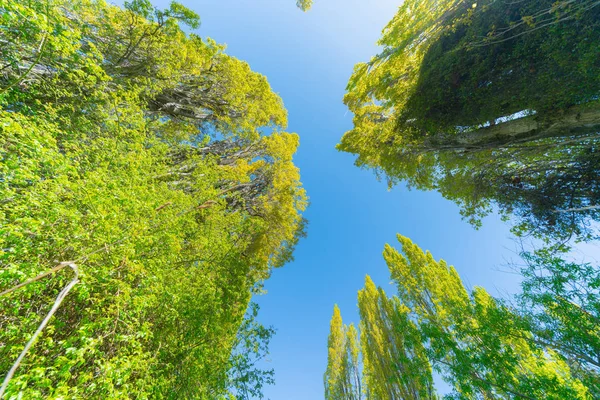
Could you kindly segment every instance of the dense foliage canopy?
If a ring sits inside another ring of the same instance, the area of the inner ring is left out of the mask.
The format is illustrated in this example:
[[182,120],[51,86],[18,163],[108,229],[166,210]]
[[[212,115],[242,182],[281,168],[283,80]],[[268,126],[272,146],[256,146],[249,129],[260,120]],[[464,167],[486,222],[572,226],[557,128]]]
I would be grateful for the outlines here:
[[588,239],[598,235],[589,223],[600,218],[598,182],[598,133],[600,129],[600,58],[597,50],[600,43],[600,4],[596,1],[525,1],[505,2],[490,0],[475,2],[463,0],[425,1],[406,0],[385,30],[379,43],[384,49],[369,62],[358,64],[348,85],[345,102],[354,114],[354,128],[345,134],[338,148],[358,155],[357,164],[374,169],[388,177],[391,185],[405,180],[410,187],[427,190],[434,189],[461,206],[463,214],[476,224],[495,204],[506,217],[517,215],[517,233],[531,232],[540,237],[564,240],[573,237]]
[[[0,0],[0,289],[7,289],[64,261],[72,261],[80,268],[79,280],[8,385],[7,398],[207,398],[228,398],[230,391],[241,398],[260,394],[260,386],[270,381],[270,371],[255,370],[253,357],[261,358],[272,331],[256,324],[252,308],[242,324],[252,294],[273,269],[288,261],[305,224],[301,215],[307,200],[292,159],[299,136],[285,132],[286,110],[263,76],[252,71],[247,64],[227,55],[215,41],[184,33],[180,25],[197,28],[199,16],[175,2],[166,10],[157,10],[146,0],[133,0],[120,9],[101,0],[53,0],[20,2]],[[70,277],[66,269],[0,298],[0,372],[6,373]]]

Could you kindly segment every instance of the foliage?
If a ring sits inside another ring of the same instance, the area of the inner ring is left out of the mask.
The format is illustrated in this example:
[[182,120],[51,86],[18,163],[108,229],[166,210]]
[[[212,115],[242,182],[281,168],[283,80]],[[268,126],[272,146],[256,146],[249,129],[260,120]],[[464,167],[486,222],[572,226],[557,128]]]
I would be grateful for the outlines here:
[[565,260],[561,258],[563,255],[555,249],[544,249],[523,255],[528,264],[522,269],[523,277],[523,292],[519,297],[522,313],[526,316],[537,341],[542,344],[552,348],[564,356],[575,375],[588,387],[594,398],[600,397],[600,355],[598,351],[600,343],[600,335],[598,331],[598,325],[600,321],[600,274],[596,265]]
[[[574,362],[548,340],[539,340],[539,334],[532,326],[531,321],[501,301],[493,298],[482,287],[467,291],[454,268],[424,252],[405,237],[397,236],[403,248],[401,253],[387,244],[383,255],[396,285],[399,294],[390,298],[367,277],[364,290],[359,291],[359,306],[361,321],[361,354],[364,361],[362,383],[367,399],[395,399],[436,398],[433,388],[431,371],[432,366],[455,390],[444,398],[471,399],[519,398],[530,399],[589,399],[596,392],[597,371],[589,368],[583,373],[579,364]],[[560,326],[565,321],[553,313],[545,322],[553,321]],[[536,306],[544,308],[549,303],[528,295]],[[571,344],[565,336],[563,344],[574,349],[578,340]],[[540,330],[551,325],[540,323]],[[562,317],[573,318],[565,312]],[[564,329],[556,337],[566,334]]]
[[256,365],[268,355],[268,345],[270,340],[275,333],[275,329],[271,327],[267,328],[255,320],[258,314],[259,306],[255,303],[251,303],[247,311],[245,318],[238,331],[234,348],[234,352],[230,360],[229,379],[228,387],[231,388],[233,398],[241,400],[248,400],[254,398],[263,398],[262,387],[266,384],[274,384],[274,370],[261,370]]
[[326,371],[324,375],[325,395],[325,400],[335,400],[339,399],[356,400],[363,399],[362,394],[360,377],[359,348],[357,332],[353,325],[348,326],[344,325],[339,308],[335,305],[330,327],[330,334],[328,340],[328,361]]
[[[291,157],[298,145],[298,135],[283,132],[287,115],[280,98],[272,92],[265,78],[251,70],[247,64],[229,56],[214,41],[183,33],[179,24],[197,27],[199,16],[175,2],[166,10],[155,10],[148,1],[131,1],[122,9],[98,0],[13,2],[0,0],[0,173],[0,288],[5,289],[53,267],[59,261],[75,261],[81,270],[81,282],[73,289],[9,386],[7,398],[221,398],[233,383],[227,371],[234,368],[238,377],[249,374],[256,394],[272,378],[243,369],[251,366],[230,355],[241,339],[254,346],[267,341],[272,333],[243,320],[251,295],[274,268],[290,260],[294,245],[304,232],[306,197]],[[70,278],[67,270],[0,299],[0,371],[7,371],[58,292]]]
[[436,399],[430,364],[427,358],[420,333],[408,314],[410,310],[400,303],[398,297],[388,298],[383,289],[377,288],[371,279],[367,275],[364,288],[358,292],[358,303],[361,322],[361,347],[364,363],[363,374],[365,387],[368,399]]
[[405,1],[385,30],[379,43],[384,49],[369,62],[358,64],[349,82],[344,100],[354,115],[354,128],[345,134],[337,148],[358,155],[357,165],[370,168],[387,177],[391,185],[403,181],[418,189],[438,191],[461,206],[463,215],[476,225],[496,204],[505,217],[517,215],[516,233],[532,233],[539,237],[563,240],[573,237],[589,239],[595,236],[588,221],[598,219],[597,145],[600,120],[598,97],[600,90],[597,49],[600,38],[600,9],[598,1],[546,1],[505,3],[496,1],[472,2],[462,0],[428,1]]
[[303,11],[307,11],[312,7],[313,1],[314,0],[296,0],[296,4],[298,8],[299,8]]
[[397,236],[403,248],[401,254],[387,244],[384,255],[393,279],[397,283],[399,300],[413,312],[426,341],[429,356],[433,364],[455,388],[458,396],[490,398],[588,398],[588,392],[581,382],[572,377],[568,366],[554,351],[535,345],[530,333],[511,309],[492,297],[482,288],[476,288],[468,293],[454,268],[442,261],[436,262],[430,253],[425,253],[405,237]]

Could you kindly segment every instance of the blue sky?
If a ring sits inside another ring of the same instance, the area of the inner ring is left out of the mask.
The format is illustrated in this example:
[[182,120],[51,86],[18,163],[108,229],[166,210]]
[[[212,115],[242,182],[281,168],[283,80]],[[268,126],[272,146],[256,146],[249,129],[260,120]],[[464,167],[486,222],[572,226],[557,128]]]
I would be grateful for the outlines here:
[[[388,191],[386,183],[377,181],[374,175],[353,165],[354,157],[337,151],[335,146],[345,131],[351,128],[352,117],[342,102],[346,84],[355,63],[368,60],[377,50],[375,43],[382,29],[391,18],[400,4],[399,0],[316,0],[312,10],[305,14],[295,8],[295,0],[233,0],[205,1],[179,0],[200,14],[203,23],[197,33],[227,44],[228,53],[248,62],[254,70],[266,75],[274,90],[281,95],[289,112],[289,131],[300,134],[301,144],[295,160],[310,198],[308,238],[300,243],[295,254],[295,262],[275,271],[266,284],[267,294],[256,299],[261,306],[260,321],[277,328],[277,334],[272,342],[268,366],[276,369],[276,385],[265,390],[267,397],[273,400],[310,400],[323,398],[322,377],[326,364],[329,324],[334,303],[339,304],[345,323],[358,322],[356,294],[363,285],[366,273],[391,293],[387,268],[381,255],[385,243],[395,243],[396,232],[407,236],[424,249],[454,265],[468,286],[482,285],[494,295],[516,291],[518,278],[507,271],[509,260],[516,259],[516,244],[511,238],[507,225],[492,217],[485,219],[483,228],[477,231],[461,219],[457,207],[434,192],[408,191],[401,187]],[[166,0],[152,2],[164,8]]]

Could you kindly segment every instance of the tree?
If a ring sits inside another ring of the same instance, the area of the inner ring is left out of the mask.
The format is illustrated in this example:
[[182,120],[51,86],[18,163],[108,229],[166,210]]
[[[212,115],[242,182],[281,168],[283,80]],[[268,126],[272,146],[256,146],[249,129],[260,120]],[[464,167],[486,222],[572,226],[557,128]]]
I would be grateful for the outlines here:
[[[567,276],[569,271],[545,260],[547,270],[554,273],[550,279],[536,277],[525,282],[522,304],[530,310],[524,313],[491,296],[481,287],[468,292],[455,269],[441,260],[437,262],[429,252],[424,252],[407,238],[400,236],[401,253],[387,244],[383,254],[399,294],[390,298],[367,277],[364,288],[359,292],[360,336],[363,365],[362,387],[368,399],[437,399],[433,386],[432,367],[455,390],[443,398],[469,399],[589,399],[597,393],[598,377],[592,349],[595,343],[594,294],[584,290],[569,291],[576,286],[583,275],[590,278],[590,289],[594,290],[595,277],[585,268],[573,273],[577,278]],[[341,318],[336,307],[330,337],[330,350],[333,338],[341,338]],[[585,300],[579,294],[593,296]],[[579,316],[582,322],[578,329]]]
[[307,11],[312,7],[313,1],[314,0],[297,0],[296,3],[297,7],[301,9],[303,11]]
[[427,358],[420,334],[415,324],[410,318],[408,309],[399,302],[398,298],[388,298],[383,289],[377,288],[368,275],[365,280],[365,286],[358,294],[358,303],[361,321],[361,347],[364,364],[363,371],[364,383],[368,399],[383,400],[436,399],[431,370],[431,366]]
[[[258,291],[272,269],[290,261],[295,243],[304,235],[305,221],[302,216],[307,200],[292,158],[298,144],[298,136],[284,131],[287,120],[285,106],[262,75],[253,72],[247,64],[227,55],[217,42],[182,32],[181,24],[198,27],[199,17],[176,2],[160,11],[146,1],[133,1],[120,8],[99,0],[27,2],[0,1],[0,227],[0,292],[52,268],[59,261],[73,261],[79,266],[80,282],[73,288],[9,384],[6,395],[27,398],[173,398],[217,399],[230,394],[233,370],[257,396],[263,384],[271,383],[271,375],[259,373],[233,351],[243,342],[254,345],[269,338],[272,333],[244,320],[252,293]],[[71,277],[65,270],[0,298],[0,374],[7,372],[48,308]]]
[[330,325],[330,332],[328,340],[328,359],[326,371],[324,375],[325,397],[328,400],[358,400],[363,399],[360,378],[359,349],[357,332],[353,325],[348,326],[344,325],[339,308],[335,304],[334,311]]
[[268,355],[268,349],[269,341],[275,333],[275,329],[271,327],[266,328],[261,324],[256,321],[259,309],[259,306],[255,303],[251,303],[247,311],[243,322],[240,327],[236,338],[235,349],[230,360],[231,365],[229,371],[229,381],[228,386],[233,393],[234,398],[238,400],[248,400],[254,398],[264,399],[262,392],[262,387],[267,384],[274,384],[274,370],[263,370],[258,368],[257,364]]
[[516,314],[511,309],[492,297],[482,288],[476,288],[469,294],[462,283],[455,269],[442,261],[436,262],[429,252],[425,253],[408,239],[399,235],[398,239],[402,246],[402,255],[387,244],[384,253],[392,278],[397,284],[399,300],[412,312],[427,345],[427,353],[433,365],[454,388],[460,398],[573,398],[587,399],[590,393],[581,382],[572,376],[569,367],[557,353],[548,348],[536,345],[531,333]]
[[438,191],[461,206],[462,213],[475,224],[496,205],[506,217],[517,215],[517,232],[527,232],[563,240],[573,237],[588,239],[595,235],[587,222],[599,218],[596,155],[600,116],[597,94],[600,90],[595,49],[600,41],[598,25],[600,9],[596,1],[568,2],[514,2],[509,5],[494,1],[474,2],[448,0],[443,2],[405,2],[385,29],[379,43],[384,49],[368,63],[358,64],[348,85],[345,102],[354,114],[354,128],[344,135],[337,149],[357,154],[357,165],[372,168],[389,179],[390,185],[406,180],[409,187]]
[[600,280],[600,275],[597,267],[589,263],[579,263],[562,259],[556,249],[542,249],[531,253],[523,253],[526,264],[522,271],[525,278],[522,284],[523,290],[519,297],[522,312],[529,322],[536,341],[553,349],[565,357],[574,375],[586,385],[595,398],[600,394],[600,336],[597,328],[600,321],[600,306],[598,289]]

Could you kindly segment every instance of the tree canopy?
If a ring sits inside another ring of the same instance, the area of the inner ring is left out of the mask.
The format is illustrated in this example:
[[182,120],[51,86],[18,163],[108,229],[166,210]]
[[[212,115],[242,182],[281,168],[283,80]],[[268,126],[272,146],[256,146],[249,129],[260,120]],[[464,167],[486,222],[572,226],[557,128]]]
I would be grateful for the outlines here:
[[538,344],[555,349],[564,356],[572,371],[588,388],[594,399],[600,396],[600,357],[598,353],[600,337],[597,327],[600,320],[599,284],[600,276],[597,263],[583,263],[565,259],[564,255],[554,249],[546,248],[522,254],[526,263],[521,269],[523,276],[523,291],[518,297],[518,304]]
[[441,1],[406,1],[385,29],[379,43],[384,49],[369,62],[356,65],[344,101],[354,114],[354,128],[345,134],[337,148],[358,155],[357,165],[370,168],[387,177],[391,185],[405,180],[410,187],[426,190],[436,189],[445,197],[459,204],[463,214],[475,224],[496,205],[506,217],[517,216],[516,232],[528,232],[561,240],[571,237],[586,239],[596,235],[588,222],[598,219],[597,144],[600,121],[598,58],[600,8],[595,1],[559,1],[513,2],[445,0]]
[[307,11],[312,7],[313,1],[314,0],[297,0],[296,3],[297,7],[301,9],[303,11]]
[[[272,91],[265,77],[252,71],[246,63],[227,55],[215,41],[184,33],[181,26],[198,27],[199,16],[175,1],[165,10],[158,10],[145,0],[127,1],[122,9],[99,0],[0,1],[0,281],[0,289],[4,290],[52,268],[57,262],[70,261],[78,265],[80,282],[74,287],[16,373],[5,392],[9,398],[226,398],[242,388],[258,396],[262,384],[270,383],[268,371],[251,370],[250,352],[239,358],[233,350],[245,343],[252,347],[265,345],[273,332],[244,320],[252,292],[258,291],[272,269],[290,260],[294,246],[305,231],[302,213],[308,201],[292,158],[299,142],[298,135],[285,132],[287,116],[281,98]],[[59,292],[71,278],[66,269],[0,298],[0,371],[7,372]],[[247,321],[253,321],[256,313],[250,308]]]

